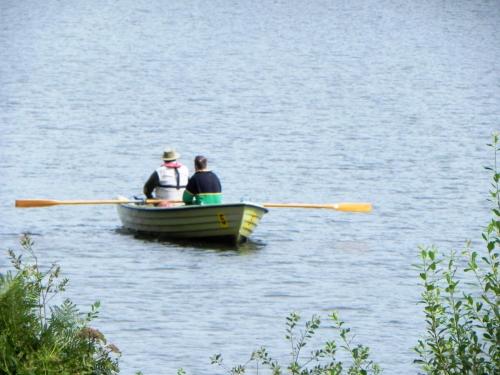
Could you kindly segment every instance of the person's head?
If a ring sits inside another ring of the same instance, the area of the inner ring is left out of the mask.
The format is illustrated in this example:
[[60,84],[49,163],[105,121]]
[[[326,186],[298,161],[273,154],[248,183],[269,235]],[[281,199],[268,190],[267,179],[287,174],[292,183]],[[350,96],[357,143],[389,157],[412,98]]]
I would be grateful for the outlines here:
[[197,171],[206,169],[208,164],[207,159],[207,158],[201,155],[199,155],[195,157],[194,162],[195,168]]
[[169,162],[174,161],[180,157],[180,154],[175,151],[175,149],[171,148],[166,148],[164,152],[163,151],[163,156],[162,158],[165,162]]

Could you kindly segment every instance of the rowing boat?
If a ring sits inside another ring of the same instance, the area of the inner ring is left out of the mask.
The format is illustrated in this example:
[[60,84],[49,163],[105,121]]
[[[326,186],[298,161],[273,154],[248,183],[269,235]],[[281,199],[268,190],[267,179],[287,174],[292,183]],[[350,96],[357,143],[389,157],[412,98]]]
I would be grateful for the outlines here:
[[259,223],[263,215],[269,211],[265,208],[257,204],[241,202],[215,205],[199,205],[164,207],[158,207],[153,205],[132,203],[119,204],[117,207],[118,213],[124,227],[135,232],[158,235],[165,238],[182,239],[204,239],[236,243],[240,243],[246,241]]

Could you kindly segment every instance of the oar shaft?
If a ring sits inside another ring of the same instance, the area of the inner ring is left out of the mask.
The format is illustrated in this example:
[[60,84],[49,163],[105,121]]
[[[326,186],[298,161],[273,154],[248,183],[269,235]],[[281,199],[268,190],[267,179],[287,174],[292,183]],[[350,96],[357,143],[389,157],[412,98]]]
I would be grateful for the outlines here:
[[52,202],[53,204],[51,205],[90,205],[109,204],[113,204],[128,203],[132,201],[109,200],[91,200],[87,201],[75,200],[66,200],[64,201],[58,201]]
[[317,204],[295,203],[264,203],[262,204],[264,207],[273,208],[323,208],[336,209],[335,205],[331,204]]

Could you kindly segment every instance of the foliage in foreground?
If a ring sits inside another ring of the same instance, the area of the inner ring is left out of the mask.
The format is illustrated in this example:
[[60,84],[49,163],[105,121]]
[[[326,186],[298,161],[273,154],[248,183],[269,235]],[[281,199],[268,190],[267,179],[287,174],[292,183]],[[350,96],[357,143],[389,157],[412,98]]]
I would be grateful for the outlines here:
[[0,374],[115,374],[119,372],[118,364],[119,350],[112,344],[107,345],[104,335],[96,329],[90,327],[89,323],[98,315],[99,302],[93,304],[89,313],[83,315],[68,298],[60,305],[49,306],[50,299],[65,290],[68,280],[63,278],[60,282],[60,266],[52,265],[48,270],[43,271],[32,248],[33,243],[29,236],[24,236],[21,241],[24,252],[30,258],[26,264],[23,259],[23,254],[18,255],[10,249],[9,253],[16,273],[0,274]]
[[259,374],[259,369],[263,371],[268,370],[274,375],[288,374],[297,375],[339,375],[344,374],[355,375],[380,374],[379,366],[369,359],[369,348],[361,345],[353,346],[349,328],[344,327],[344,322],[340,320],[338,314],[334,312],[330,316],[334,328],[338,333],[342,343],[340,348],[348,354],[351,363],[346,367],[343,362],[336,359],[338,347],[335,341],[327,341],[322,348],[312,351],[308,354],[303,354],[303,349],[320,327],[321,321],[318,316],[313,316],[311,320],[306,322],[303,330],[296,332],[300,317],[297,313],[293,313],[288,316],[286,323],[286,338],[291,345],[290,362],[285,368],[270,356],[266,348],[262,347],[252,353],[249,360],[243,365],[239,365],[232,368],[226,367],[220,354],[214,355],[211,359],[212,363],[220,366],[232,375],[245,374],[250,366]]
[[[415,349],[419,356],[415,361],[428,374],[500,374],[500,317],[499,313],[500,299],[499,294],[500,290],[498,269],[499,265],[500,223],[500,194],[499,185],[500,177],[497,166],[497,154],[499,150],[499,135],[494,135],[491,146],[494,150],[495,160],[493,168],[487,167],[493,174],[493,181],[489,199],[493,204],[491,221],[483,234],[483,238],[486,243],[486,251],[473,251],[469,242],[462,254],[458,255],[452,251],[449,256],[440,255],[434,247],[421,249],[420,277],[423,287],[421,302],[424,306],[426,329],[426,336],[419,341]],[[472,285],[465,284],[467,273],[472,275]],[[464,262],[463,274],[458,271],[460,262]]]
[[[425,373],[435,375],[476,374],[480,375],[500,374],[500,288],[498,275],[500,238],[500,175],[497,164],[500,138],[496,134],[490,146],[494,149],[495,161],[492,168],[493,178],[490,200],[493,204],[492,218],[483,235],[487,251],[473,251],[469,242],[462,254],[440,255],[435,247],[421,248],[419,269],[423,290],[420,301],[424,307],[426,334],[415,348],[419,357],[415,361]],[[71,301],[66,300],[59,306],[49,306],[50,300],[65,289],[68,281],[64,279],[58,283],[60,268],[54,265],[44,272],[39,266],[29,237],[24,236],[21,245],[30,258],[29,264],[22,261],[22,255],[10,254],[16,273],[0,274],[0,374],[115,374],[119,372],[118,363],[119,351],[113,344],[107,345],[103,334],[88,325],[97,315],[99,303],[95,303],[88,314],[82,314]],[[321,325],[320,317],[313,316],[297,334],[300,316],[293,312],[287,319],[286,337],[291,347],[291,360],[284,366],[270,356],[265,346],[254,351],[246,363],[230,368],[226,367],[220,354],[214,355],[210,360],[231,375],[244,374],[249,370],[259,371],[279,375],[287,373],[293,375],[360,375],[381,373],[379,366],[369,359],[369,349],[362,345],[353,345],[349,330],[334,312],[329,316],[340,339],[340,346],[334,341],[328,341],[320,348],[304,354],[304,349]],[[336,358],[339,347],[347,357],[346,364]],[[464,283],[470,273],[474,282],[469,284]],[[177,375],[186,375],[185,371],[180,369]],[[461,262],[467,265],[459,272]]]

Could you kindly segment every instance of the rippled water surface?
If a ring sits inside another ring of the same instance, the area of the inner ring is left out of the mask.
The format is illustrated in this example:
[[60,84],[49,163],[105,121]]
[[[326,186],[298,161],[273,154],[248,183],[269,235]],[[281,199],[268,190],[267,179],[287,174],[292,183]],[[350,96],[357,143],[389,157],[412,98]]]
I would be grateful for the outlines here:
[[[418,245],[435,244],[444,250],[460,249],[467,238],[480,245],[480,233],[488,218],[488,176],[482,167],[493,161],[491,151],[485,146],[500,120],[500,1],[490,1],[264,1],[25,1],[1,0],[0,5],[0,243],[3,251],[17,246],[20,233],[32,233],[37,252],[46,264],[58,262],[71,282],[68,294],[82,309],[98,299],[103,303],[97,325],[123,352],[121,371],[127,375],[141,369],[145,374],[171,374],[181,367],[193,374],[222,373],[208,362],[210,355],[221,352],[229,366],[245,362],[253,349],[265,344],[276,358],[286,358],[290,346],[284,341],[286,315],[295,310],[308,319],[314,312],[326,317],[331,310],[338,310],[361,342],[371,347],[373,358],[390,374],[415,373],[413,347],[424,329],[416,273]],[[113,206],[72,206],[22,210],[13,208],[15,198],[106,199],[140,193],[142,184],[158,165],[164,147],[175,146],[188,166],[196,154],[205,154],[222,180],[226,201],[334,203],[344,201],[372,201],[376,210],[369,216],[323,210],[270,209],[250,241],[239,250],[209,245],[165,242],[135,237],[123,231]],[[10,267],[6,256],[1,256],[0,270]],[[318,333],[323,340],[333,337],[325,328]]]

